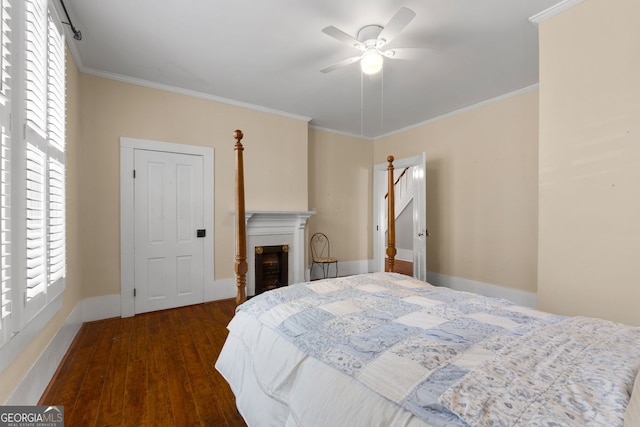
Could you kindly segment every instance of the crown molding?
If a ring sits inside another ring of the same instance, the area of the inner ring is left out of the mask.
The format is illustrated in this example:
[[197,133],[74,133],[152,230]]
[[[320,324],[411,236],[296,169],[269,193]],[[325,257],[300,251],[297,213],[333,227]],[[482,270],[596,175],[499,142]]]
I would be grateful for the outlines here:
[[310,123],[309,128],[312,129],[317,130],[344,136],[349,137],[372,141],[376,140],[374,137],[370,137],[359,134],[352,133],[324,127],[319,126],[311,124]]
[[582,2],[584,0],[563,0],[557,4],[529,18],[529,21],[536,25]]
[[400,129],[395,130],[379,136],[373,137],[368,137],[360,135],[348,133],[328,128],[321,127],[313,125],[309,125],[309,128],[322,131],[367,140],[374,142],[387,137],[402,133],[406,131],[426,125],[435,122],[465,113],[503,100],[539,89],[539,82],[526,87],[479,102],[475,104],[458,109],[426,120]]
[[86,67],[79,71],[87,74],[136,85],[165,91],[216,102],[270,114],[307,122],[311,121],[310,117],[294,114],[257,105],[234,100],[205,93],[163,84],[150,81],[102,71]]
[[179,94],[243,108],[293,119],[308,122],[312,121],[310,117],[299,115],[244,102],[234,100],[205,93],[163,84],[142,79],[135,78],[114,73],[106,72],[88,67],[83,66],[79,61],[79,56],[74,55],[74,49],[71,49],[76,65],[81,73],[123,82],[136,85],[150,88]]
[[531,85],[493,98],[492,98],[479,102],[475,104],[452,111],[403,128],[388,133],[374,138],[375,141],[397,134],[416,128],[435,122],[455,116],[498,102],[516,96],[535,90],[539,89],[539,83]]

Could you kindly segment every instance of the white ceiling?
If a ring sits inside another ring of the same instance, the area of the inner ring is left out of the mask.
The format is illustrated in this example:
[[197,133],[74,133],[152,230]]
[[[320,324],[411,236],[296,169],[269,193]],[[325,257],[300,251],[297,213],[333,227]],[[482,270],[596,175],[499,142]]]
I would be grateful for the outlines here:
[[[536,84],[538,80],[538,51],[537,28],[528,18],[556,4],[559,0],[176,0],[64,0],[73,25],[82,32],[82,41],[67,38],[79,68],[83,72],[182,91],[233,103],[309,118],[312,126],[370,138],[379,137],[453,111]],[[385,25],[401,6],[411,8],[417,15],[388,47],[428,47],[432,50],[428,58],[421,60],[386,59],[382,74],[362,77],[357,63],[328,73],[320,73],[321,68],[357,54],[357,50],[341,43],[320,31],[332,25],[355,37],[361,27],[371,24]]]

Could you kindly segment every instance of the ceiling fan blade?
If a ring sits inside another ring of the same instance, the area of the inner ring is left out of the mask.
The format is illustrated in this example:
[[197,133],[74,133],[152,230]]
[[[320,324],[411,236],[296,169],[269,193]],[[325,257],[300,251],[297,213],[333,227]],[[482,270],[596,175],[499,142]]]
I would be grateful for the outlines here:
[[379,35],[378,38],[378,42],[377,46],[380,47],[388,43],[396,37],[413,19],[417,15],[412,10],[402,6],[390,20]]
[[361,57],[362,56],[354,56],[356,57],[351,57],[338,62],[334,64],[328,66],[320,70],[321,72],[326,73],[330,72],[334,70],[351,64],[358,61]]
[[363,49],[364,45],[360,41],[344,32],[333,26],[329,26],[321,30],[322,32],[336,39],[341,42],[349,45],[356,48]]
[[394,48],[383,51],[382,54],[387,58],[408,60],[421,59],[427,58],[432,52],[432,50],[428,48]]

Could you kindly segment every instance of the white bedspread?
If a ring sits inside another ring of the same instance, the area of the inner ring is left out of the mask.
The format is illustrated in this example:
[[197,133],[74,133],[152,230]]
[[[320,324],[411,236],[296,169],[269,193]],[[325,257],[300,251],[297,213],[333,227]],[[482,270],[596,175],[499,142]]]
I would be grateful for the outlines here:
[[229,326],[230,334],[216,366],[233,388],[239,408],[249,425],[300,426],[463,426],[510,425],[622,426],[624,413],[640,362],[640,329],[595,319],[560,317],[514,305],[509,302],[435,287],[401,275],[377,273],[289,286],[257,296],[241,306]]
[[356,380],[301,352],[286,340],[245,313],[238,312],[229,325],[229,336],[215,366],[230,385],[235,395],[238,409],[247,423],[251,427],[432,427],[417,417],[377,394]]
[[[473,370],[441,396],[441,402],[471,426],[506,425],[542,426],[555,424],[571,426],[622,426],[630,391],[628,385],[633,384],[640,351],[640,331],[595,319],[576,317],[534,331],[522,339],[507,346],[485,363]],[[627,354],[628,349],[635,349],[635,354]]]

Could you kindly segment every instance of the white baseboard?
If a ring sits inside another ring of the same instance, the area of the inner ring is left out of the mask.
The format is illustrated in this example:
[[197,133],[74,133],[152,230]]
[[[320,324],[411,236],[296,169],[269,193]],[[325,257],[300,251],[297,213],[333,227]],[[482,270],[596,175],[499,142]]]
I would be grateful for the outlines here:
[[[43,394],[83,323],[93,321],[116,317],[120,317],[120,295],[116,294],[84,299],[79,302],[69,315],[62,326],[51,340],[5,403],[9,405],[35,405]],[[57,402],[46,402],[51,405]]]
[[522,306],[533,308],[537,308],[537,296],[535,293],[509,288],[487,283],[431,272],[427,273],[427,281],[432,284],[438,286],[442,286],[457,290],[474,293],[490,297],[503,298]]
[[[35,405],[43,394],[83,323],[117,317],[121,317],[121,294],[115,294],[97,297],[87,298],[79,302],[67,318],[65,322],[40,355],[4,404],[9,405]],[[205,302],[236,297],[236,287],[234,279],[217,280],[209,290],[205,289]],[[45,402],[49,404],[55,404],[59,402]]]
[[77,305],[81,307],[82,319],[83,322],[88,322],[117,317],[121,317],[121,294],[113,294],[97,297],[87,298],[83,300]]
[[[65,322],[47,346],[5,403],[5,405],[35,405],[46,388],[76,335],[83,322],[94,321],[121,316],[120,305],[121,298],[119,294],[84,299],[78,303]],[[427,280],[434,285],[448,287],[452,289],[475,293],[492,297],[504,298],[520,305],[535,308],[537,304],[537,297],[535,293],[507,288],[487,283],[430,272]],[[205,290],[205,301],[211,301],[236,297],[236,288],[234,279],[216,280],[210,290]],[[338,272],[340,276],[360,274],[374,271],[374,260],[361,260],[359,261],[347,261],[338,263]],[[314,268],[314,280],[320,273],[320,269]],[[305,273],[305,278],[309,280],[309,269]],[[58,402],[46,402],[46,404],[55,404]]]
[[[70,314],[63,325],[49,343],[29,370],[21,382],[15,389],[4,404],[7,405],[36,405],[49,383],[81,326],[83,322],[82,315],[81,302],[76,307]],[[52,401],[47,403],[55,404]]]
[[[338,261],[337,274],[340,276],[345,276],[366,273],[371,271],[372,261],[368,260],[360,260],[358,261]],[[317,266],[313,268],[313,276],[310,276],[309,268],[305,272],[305,276],[306,280],[314,280],[323,278],[322,275],[322,269]],[[331,264],[329,272],[329,277],[334,277],[335,273],[334,266]]]
[[209,287],[205,287],[204,301],[207,302],[225,299],[235,298],[237,294],[237,288],[235,278],[228,278],[230,279],[215,280],[213,286]]
[[395,258],[395,259],[409,262],[413,262],[414,258],[413,254],[413,250],[397,248],[397,252]]

